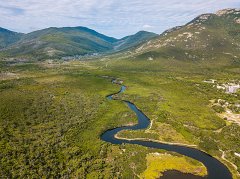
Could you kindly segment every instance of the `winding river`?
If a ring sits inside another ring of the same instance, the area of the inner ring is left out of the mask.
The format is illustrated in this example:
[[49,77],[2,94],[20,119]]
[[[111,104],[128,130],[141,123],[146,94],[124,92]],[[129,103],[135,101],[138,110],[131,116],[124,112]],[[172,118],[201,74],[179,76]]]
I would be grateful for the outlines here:
[[[207,169],[208,173],[209,174],[205,177],[200,177],[200,178],[205,179],[232,179],[232,177],[231,173],[225,165],[215,158],[204,152],[194,148],[184,146],[168,144],[150,141],[138,140],[133,140],[119,139],[115,138],[115,135],[119,132],[123,130],[135,130],[146,129],[149,127],[150,123],[150,119],[140,110],[132,103],[128,101],[122,101],[127,104],[130,109],[137,115],[138,120],[138,124],[137,124],[133,126],[125,126],[116,128],[109,130],[108,130],[101,135],[101,139],[104,141],[114,144],[133,144],[151,148],[159,149],[163,149],[163,150],[175,152],[189,157],[199,161],[200,162],[204,164]],[[186,176],[184,177],[183,178],[183,173],[179,172],[178,174],[173,177],[168,176],[168,170],[164,175],[163,178],[165,177],[171,179],[185,178],[188,179],[192,177],[193,178],[192,176],[184,174]],[[121,90],[117,93],[109,95],[106,97],[110,100],[114,100],[112,96],[117,94],[122,93],[126,90],[126,86],[121,86]],[[199,177],[196,176],[196,178],[199,178]]]

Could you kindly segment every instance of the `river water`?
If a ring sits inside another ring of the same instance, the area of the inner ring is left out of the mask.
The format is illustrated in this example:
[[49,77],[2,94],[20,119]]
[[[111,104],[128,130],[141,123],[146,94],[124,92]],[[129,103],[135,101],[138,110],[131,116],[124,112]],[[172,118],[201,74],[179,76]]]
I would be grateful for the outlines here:
[[[215,158],[204,152],[194,148],[184,146],[167,144],[158,142],[138,140],[130,140],[118,139],[114,136],[119,132],[123,130],[134,130],[147,129],[150,124],[150,119],[140,110],[132,103],[128,101],[121,101],[127,104],[130,109],[137,115],[138,120],[138,124],[131,126],[125,126],[116,128],[105,131],[101,136],[101,140],[114,144],[133,144],[151,148],[159,149],[163,149],[163,150],[175,152],[189,157],[199,161],[204,164],[207,169],[208,173],[207,177],[202,177],[196,176],[189,174],[185,174],[178,171],[173,170],[164,172],[164,176],[160,178],[163,179],[218,179],[232,179],[232,175],[228,169],[225,165]],[[121,86],[120,92],[107,96],[107,99],[114,101],[113,96],[117,94],[122,93],[126,90],[126,86]]]

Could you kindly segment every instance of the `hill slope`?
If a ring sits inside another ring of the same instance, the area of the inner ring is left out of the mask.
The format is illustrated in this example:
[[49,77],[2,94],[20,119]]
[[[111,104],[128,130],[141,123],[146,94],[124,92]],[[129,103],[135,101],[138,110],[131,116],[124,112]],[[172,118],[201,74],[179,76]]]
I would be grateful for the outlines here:
[[158,36],[157,34],[151,32],[143,31],[139,31],[139,32],[133,35],[128,36],[121,39],[117,41],[114,45],[114,49],[118,51],[127,49],[138,45],[146,41]]
[[20,39],[23,34],[11,31],[0,27],[0,49],[4,48],[20,40]]
[[21,40],[12,45],[5,49],[4,48],[4,52],[10,56],[31,56],[44,58],[45,57],[58,57],[72,55],[81,55],[85,54],[90,53],[104,52],[112,49],[112,43],[118,40],[114,39],[115,38],[108,37],[93,30],[83,27],[65,27],[63,28],[50,28],[37,31],[22,36]]
[[185,61],[193,61],[197,62],[202,61],[225,63],[240,63],[240,9],[226,9],[217,12],[216,14],[204,14],[199,16],[187,24],[183,26],[174,28],[166,31],[157,38],[155,38],[137,47],[131,51],[131,56],[134,56],[134,58],[146,59],[150,58],[154,60],[159,58],[180,60]]

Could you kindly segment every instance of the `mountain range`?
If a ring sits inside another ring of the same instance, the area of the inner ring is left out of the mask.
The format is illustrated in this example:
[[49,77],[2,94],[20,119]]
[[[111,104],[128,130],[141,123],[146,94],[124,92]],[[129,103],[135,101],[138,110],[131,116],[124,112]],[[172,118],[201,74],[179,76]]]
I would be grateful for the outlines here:
[[30,56],[38,58],[52,58],[69,56],[82,55],[97,53],[116,52],[138,45],[143,42],[158,36],[157,34],[145,31],[141,31],[133,35],[118,39],[101,34],[91,29],[84,27],[68,27],[58,28],[53,27],[45,29],[36,31],[27,34],[23,34],[10,31],[6,29],[0,28],[0,54],[6,57],[17,56],[21,56],[26,57]]
[[215,61],[221,57],[223,61],[230,58],[232,63],[239,63],[240,49],[240,9],[225,9],[214,13],[204,14],[197,17],[190,22],[182,26],[175,27],[164,32],[160,35],[151,32],[141,31],[133,35],[118,39],[104,35],[85,27],[69,27],[57,28],[53,27],[25,34],[13,32],[6,29],[0,28],[0,57],[33,57],[38,59],[49,58],[56,58],[70,56],[83,55],[96,53],[107,54],[117,53],[127,58],[132,57],[139,59],[154,59],[161,58],[187,60],[196,61],[211,60]]

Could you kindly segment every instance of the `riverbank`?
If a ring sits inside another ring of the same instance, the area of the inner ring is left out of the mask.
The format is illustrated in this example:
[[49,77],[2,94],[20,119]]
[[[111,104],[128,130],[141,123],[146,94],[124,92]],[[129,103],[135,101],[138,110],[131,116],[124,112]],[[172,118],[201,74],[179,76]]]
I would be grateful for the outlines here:
[[[109,142],[113,144],[122,144],[126,143],[131,144],[135,144],[147,147],[166,150],[175,152],[189,157],[199,161],[203,163],[207,169],[208,173],[207,178],[210,179],[232,179],[232,176],[229,170],[219,161],[206,153],[199,150],[198,149],[187,146],[183,146],[172,144],[161,143],[154,141],[150,141],[145,139],[141,140],[137,139],[122,139],[116,138],[116,136],[120,131],[127,130],[133,130],[148,129],[151,123],[149,118],[140,110],[132,103],[128,101],[122,101],[126,103],[127,103],[129,108],[135,113],[138,119],[138,124],[131,126],[127,126],[116,128],[109,130],[108,130],[101,135],[101,139],[107,142]],[[118,94],[123,93],[126,89],[124,85],[119,92],[118,91]],[[107,97],[109,100],[113,100],[112,95],[108,95]],[[218,170],[221,172],[216,172]],[[116,100],[118,99],[113,99]]]

